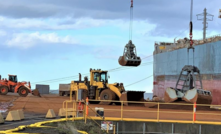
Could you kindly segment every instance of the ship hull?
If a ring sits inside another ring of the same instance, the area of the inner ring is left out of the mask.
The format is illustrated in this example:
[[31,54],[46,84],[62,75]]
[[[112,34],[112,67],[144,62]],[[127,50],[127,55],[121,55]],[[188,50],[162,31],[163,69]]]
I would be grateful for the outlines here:
[[195,46],[194,45],[195,49],[194,55],[191,49],[188,54],[187,48],[184,48],[167,52],[159,53],[154,55],[154,61],[153,70],[154,68],[153,77],[154,75],[153,95],[155,95],[163,99],[165,91],[167,87],[175,87],[180,72],[185,65],[193,65],[198,67],[202,76],[203,89],[208,90],[212,92],[212,104],[221,105],[221,50],[221,41],[215,41],[217,42],[213,42]]

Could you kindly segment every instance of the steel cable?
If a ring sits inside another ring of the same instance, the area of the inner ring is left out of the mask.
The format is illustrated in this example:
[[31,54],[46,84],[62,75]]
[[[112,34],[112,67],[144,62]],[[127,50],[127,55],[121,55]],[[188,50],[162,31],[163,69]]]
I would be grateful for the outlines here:
[[126,87],[136,84],[149,78],[153,76],[152,74],[151,76],[149,76],[145,78],[135,82],[131,84],[124,86]]
[[[79,77],[79,75],[73,75],[75,76],[71,76],[59,78],[47,80],[30,83],[32,84],[43,83],[47,83],[45,82],[50,83],[61,81],[67,80]],[[107,70],[109,72],[111,72],[115,70],[115,71],[120,69],[124,69],[122,68],[127,69],[125,68],[130,69],[124,66],[120,66],[122,67],[119,67]],[[142,60],[153,56],[154,55],[148,55],[150,56],[143,57]],[[141,66],[142,66],[146,64],[147,63],[149,62],[146,62],[140,65]],[[84,73],[86,74],[81,74],[84,75],[88,75],[91,73]],[[131,67],[129,68],[133,68],[135,67]]]

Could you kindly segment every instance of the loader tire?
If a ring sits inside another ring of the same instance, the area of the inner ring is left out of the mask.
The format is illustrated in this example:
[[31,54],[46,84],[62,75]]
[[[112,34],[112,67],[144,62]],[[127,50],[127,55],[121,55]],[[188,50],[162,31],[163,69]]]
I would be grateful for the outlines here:
[[29,91],[26,87],[20,87],[18,93],[21,97],[26,97],[28,95]]
[[98,104],[108,105],[112,103],[111,101],[116,99],[116,96],[114,92],[109,89],[106,89],[102,91],[100,95],[100,100],[111,100],[109,101],[102,101]]
[[6,95],[7,94],[9,90],[7,86],[0,86],[0,94],[2,95]]

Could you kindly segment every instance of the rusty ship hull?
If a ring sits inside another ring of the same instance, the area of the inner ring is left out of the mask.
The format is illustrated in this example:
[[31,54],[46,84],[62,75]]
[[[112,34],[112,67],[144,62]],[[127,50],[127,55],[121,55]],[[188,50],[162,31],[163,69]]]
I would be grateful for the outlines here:
[[208,90],[212,92],[212,104],[221,105],[221,49],[221,36],[216,36],[207,40],[199,41],[194,41],[197,42],[194,46],[195,50],[194,55],[191,49],[188,55],[187,46],[188,42],[184,43],[183,42],[177,43],[165,43],[155,44],[154,58],[153,71],[154,80],[153,81],[153,94],[163,99],[165,91],[167,87],[175,87],[178,77],[182,68],[186,65],[193,65],[198,67],[202,76],[203,89]]

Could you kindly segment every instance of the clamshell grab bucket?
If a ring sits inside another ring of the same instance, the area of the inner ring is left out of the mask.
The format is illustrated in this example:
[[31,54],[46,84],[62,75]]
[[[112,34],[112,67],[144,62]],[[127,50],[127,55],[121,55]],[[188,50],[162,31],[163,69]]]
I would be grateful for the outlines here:
[[137,59],[127,59],[126,56],[120,56],[118,61],[121,66],[139,66],[141,63],[141,61],[140,57],[137,57]]

